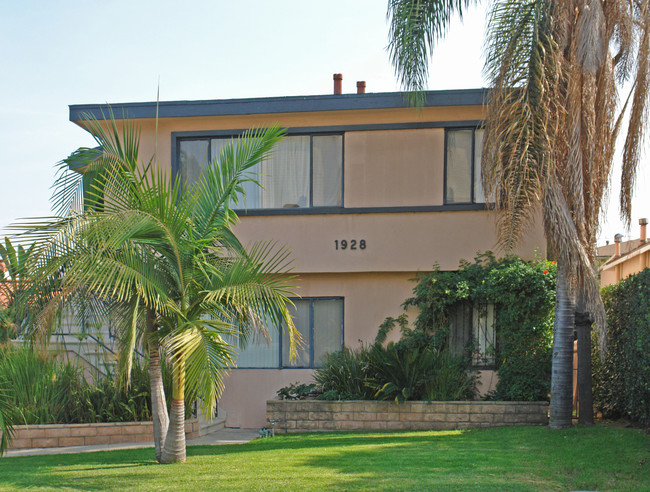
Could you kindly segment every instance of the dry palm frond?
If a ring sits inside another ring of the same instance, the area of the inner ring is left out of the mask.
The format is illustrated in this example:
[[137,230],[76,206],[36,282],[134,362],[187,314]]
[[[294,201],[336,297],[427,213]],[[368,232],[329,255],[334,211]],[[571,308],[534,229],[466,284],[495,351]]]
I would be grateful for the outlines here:
[[620,202],[621,216],[628,227],[631,219],[631,201],[643,144],[648,117],[648,103],[650,80],[650,6],[648,0],[635,2],[636,7],[635,18],[639,32],[639,44],[636,56],[636,71],[634,79],[634,85],[628,130],[624,146]]

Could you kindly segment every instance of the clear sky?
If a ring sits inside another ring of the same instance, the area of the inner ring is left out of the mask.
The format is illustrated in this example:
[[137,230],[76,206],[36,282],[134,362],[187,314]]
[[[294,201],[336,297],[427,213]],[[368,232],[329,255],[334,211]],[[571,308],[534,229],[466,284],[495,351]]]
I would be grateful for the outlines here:
[[[399,90],[385,49],[388,31],[385,0],[294,0],[200,1],[140,0],[66,1],[2,0],[0,27],[0,236],[6,226],[22,217],[47,215],[55,164],[79,146],[94,145],[88,134],[69,121],[68,104],[154,101],[160,80],[160,100],[219,99],[332,93],[332,73],[343,73],[343,92],[355,92],[357,80],[366,80],[368,93]],[[485,11],[473,8],[461,24],[457,21],[431,61],[429,89],[475,88],[487,85],[481,75]],[[612,180],[612,200],[602,226],[600,244],[618,232],[627,233],[618,219],[618,176]],[[650,216],[650,193],[641,193],[639,186],[634,203],[631,237],[638,237],[638,218]],[[643,183],[646,173],[642,170],[638,183]]]

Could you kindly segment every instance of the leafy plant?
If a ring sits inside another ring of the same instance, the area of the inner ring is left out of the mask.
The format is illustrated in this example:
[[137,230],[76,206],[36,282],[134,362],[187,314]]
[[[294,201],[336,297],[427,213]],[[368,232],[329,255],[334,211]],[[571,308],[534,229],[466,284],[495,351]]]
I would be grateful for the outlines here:
[[[626,417],[645,426],[650,426],[650,268],[645,270],[603,290],[608,322],[607,351],[602,362],[597,351],[594,358],[594,401],[606,417]],[[597,348],[598,343],[592,345]]]
[[401,341],[397,343],[389,342],[386,347],[375,343],[369,353],[369,368],[372,375],[365,383],[371,388],[375,389],[375,398],[382,400],[394,400],[399,403],[409,400],[455,400],[472,399],[476,394],[477,375],[470,369],[469,364],[461,358],[452,356],[445,350],[439,350],[427,345],[411,347]]
[[[494,354],[499,378],[495,392],[490,397],[503,400],[522,400],[527,401],[548,399],[550,382],[551,354],[556,267],[555,263],[548,261],[526,262],[515,256],[508,256],[498,259],[490,252],[476,254],[475,262],[461,261],[458,271],[441,271],[436,264],[433,272],[418,278],[413,297],[406,300],[403,307],[415,306],[419,311],[414,330],[405,332],[404,343],[420,343],[416,340],[430,338],[432,346],[439,349],[448,344],[451,311],[462,302],[481,305],[491,303],[495,306],[496,346],[489,349]],[[465,348],[469,357],[472,348],[470,344]]]
[[317,396],[319,393],[318,388],[316,384],[302,384],[297,382],[295,383],[291,383],[289,386],[281,388],[277,392],[278,397],[283,400],[301,400],[308,397]]
[[325,357],[321,368],[314,370],[314,380],[321,386],[323,394],[318,398],[328,400],[360,400],[371,399],[374,392],[366,384],[369,350],[363,347],[355,350],[344,346],[343,350],[328,353]]

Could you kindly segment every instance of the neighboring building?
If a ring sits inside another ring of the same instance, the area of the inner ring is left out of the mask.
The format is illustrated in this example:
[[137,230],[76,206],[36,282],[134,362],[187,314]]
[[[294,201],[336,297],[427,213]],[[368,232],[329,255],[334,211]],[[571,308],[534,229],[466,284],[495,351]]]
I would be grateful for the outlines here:
[[[302,298],[296,301],[295,321],[306,342],[295,363],[288,361],[286,340],[274,334],[271,343],[251,346],[239,356],[239,366],[229,377],[219,405],[227,411],[227,426],[258,427],[265,425],[265,400],[276,397],[276,390],[293,382],[310,382],[312,370],[326,351],[373,341],[382,320],[402,313],[401,303],[412,294],[414,277],[438,264],[442,270],[456,270],[461,259],[473,259],[477,251],[496,250],[494,219],[487,211],[480,179],[480,160],[485,90],[427,91],[425,107],[412,109],[404,93],[344,94],[227,100],[161,102],[159,106],[157,162],[188,180],[195,179],[205,158],[215,157],[224,144],[247,128],[276,124],[287,128],[287,135],[270,160],[260,166],[262,189],[248,189],[247,210],[241,210],[236,233],[243,243],[256,240],[274,240],[292,249]],[[156,102],[112,105],[112,113],[136,120],[142,131],[140,148],[142,157],[154,154]],[[533,223],[516,253],[529,259],[546,253],[541,223]],[[462,332],[477,338],[481,328],[481,342],[486,348],[495,341],[493,324],[470,310]],[[83,112],[102,119],[109,109],[106,105],[84,105],[70,107],[70,119],[80,125]],[[483,371],[484,390],[495,383],[494,371]]]
[[[637,240],[622,242],[622,237],[619,233],[615,237],[614,250],[610,253],[611,257],[599,268],[601,283],[601,287],[612,285],[629,276],[640,272],[646,268],[650,267],[650,244],[647,240],[647,219],[643,218],[639,220],[640,228],[640,238]],[[597,248],[597,257],[604,255],[606,246]]]

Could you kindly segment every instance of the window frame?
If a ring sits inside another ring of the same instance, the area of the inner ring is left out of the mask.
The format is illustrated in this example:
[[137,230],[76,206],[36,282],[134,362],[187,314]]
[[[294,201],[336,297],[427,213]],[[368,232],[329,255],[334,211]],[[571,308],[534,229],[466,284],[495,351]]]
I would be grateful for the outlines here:
[[[316,132],[287,130],[286,137],[309,136],[309,167],[309,205],[305,207],[299,207],[295,209],[275,208],[237,208],[232,210],[238,213],[242,212],[247,213],[251,212],[259,214],[274,213],[287,210],[314,211],[339,210],[344,208],[345,198],[345,131],[328,131]],[[340,205],[323,205],[313,206],[314,194],[314,137],[322,136],[341,136],[341,180],[340,184],[341,196]],[[181,145],[182,141],[208,141],[207,158],[208,162],[213,160],[211,140],[216,139],[236,139],[244,133],[243,129],[236,131],[192,132],[188,135],[181,134],[177,135],[172,134],[173,141],[172,150],[172,180],[175,180],[181,171],[180,163]]]
[[[476,155],[476,131],[485,129],[481,126],[467,126],[463,127],[445,128],[444,137],[444,168],[443,191],[443,206],[470,205],[485,205],[486,201],[480,202],[476,201],[475,184],[475,174],[477,170]],[[470,129],[472,132],[471,158],[470,187],[470,201],[460,202],[449,202],[447,197],[448,161],[448,133],[456,131],[465,131]],[[480,161],[478,164],[480,172]]]
[[[315,296],[313,297],[288,298],[293,302],[300,301],[309,301],[309,341],[309,365],[305,366],[292,366],[283,364],[283,350],[284,328],[279,335],[280,339],[277,357],[277,365],[272,367],[262,367],[238,366],[234,369],[259,370],[311,370],[323,367],[315,364],[314,357],[314,302],[321,300],[341,300],[341,306],[340,337],[341,345],[341,349],[344,345],[345,337],[345,298],[342,296]],[[277,329],[275,326],[271,329]]]

